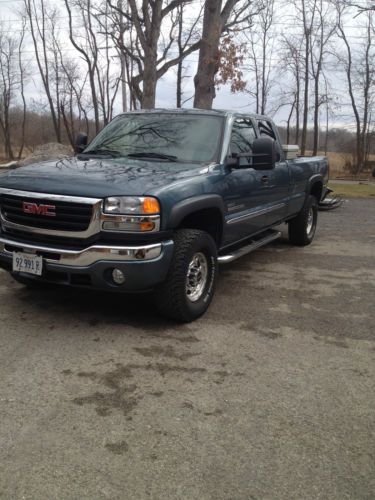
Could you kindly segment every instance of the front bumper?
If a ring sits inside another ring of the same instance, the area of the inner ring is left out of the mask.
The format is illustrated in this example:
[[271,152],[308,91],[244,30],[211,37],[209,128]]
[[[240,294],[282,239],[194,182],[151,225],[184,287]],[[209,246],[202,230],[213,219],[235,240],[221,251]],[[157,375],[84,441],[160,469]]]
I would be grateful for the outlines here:
[[[94,245],[82,250],[73,250],[44,245],[25,243],[8,238],[0,237],[0,266],[12,273],[13,252],[22,252],[35,254],[43,257],[43,274],[41,278],[28,274],[22,274],[22,276],[36,280],[74,286],[82,286],[105,290],[118,291],[139,291],[151,289],[165,280],[173,254],[173,241],[169,240],[148,245],[136,246],[118,246]],[[125,274],[125,283],[119,286],[112,281],[112,272],[114,268],[120,269]]]

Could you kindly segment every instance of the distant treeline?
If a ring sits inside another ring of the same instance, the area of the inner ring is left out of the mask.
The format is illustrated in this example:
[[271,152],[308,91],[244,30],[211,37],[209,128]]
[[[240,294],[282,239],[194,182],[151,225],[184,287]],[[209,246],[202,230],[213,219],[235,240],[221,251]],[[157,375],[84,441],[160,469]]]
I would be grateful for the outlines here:
[[[56,138],[51,117],[47,112],[41,113],[28,111],[26,114],[25,127],[25,142],[23,150],[23,157],[34,150],[35,146],[51,142],[56,142]],[[326,133],[326,130],[320,130],[319,137],[319,152],[331,152],[344,153],[348,155],[352,154],[355,149],[356,134],[344,128],[333,128]],[[11,109],[10,118],[13,130],[13,145],[14,151],[16,155],[22,146],[22,120],[23,110],[19,108]],[[88,126],[89,132],[89,140],[94,137],[96,128],[93,120],[81,121],[77,118],[73,120],[76,133],[81,131],[86,132]],[[287,139],[287,128],[279,125],[279,130],[283,143],[295,144],[295,129],[292,127],[289,131],[289,142]],[[314,135],[312,129],[308,129],[307,134],[307,151],[313,151]],[[369,150],[369,154],[375,154],[375,134],[371,134],[368,142]],[[4,150],[5,143],[0,133],[0,156],[5,159]],[[61,142],[67,145],[71,143],[67,134],[63,129],[62,134]],[[105,126],[102,122],[101,127]]]
[[[300,144],[301,154],[326,150],[348,152],[353,170],[359,173],[366,165],[375,127],[375,6],[373,2],[349,0],[55,0],[19,0],[11,18],[0,20],[0,135],[4,144],[4,155],[11,160],[23,154],[23,149],[50,140],[74,144],[74,137],[80,129],[92,135],[111,120],[117,109],[150,109],[159,106],[156,98],[158,86],[168,89],[170,102],[175,96],[175,107],[212,108],[217,91],[223,87],[243,94],[248,110],[278,118],[284,116],[281,124],[286,126],[285,142]],[[355,137],[347,130],[334,132],[332,121],[349,124]]]

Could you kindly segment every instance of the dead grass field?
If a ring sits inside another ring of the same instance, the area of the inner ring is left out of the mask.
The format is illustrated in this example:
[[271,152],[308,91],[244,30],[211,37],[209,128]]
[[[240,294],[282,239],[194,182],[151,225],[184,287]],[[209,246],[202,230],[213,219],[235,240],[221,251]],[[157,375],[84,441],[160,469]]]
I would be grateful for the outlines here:
[[[353,175],[345,169],[345,164],[347,160],[351,160],[351,155],[347,154],[348,153],[329,152],[326,155],[324,151],[321,151],[317,154],[320,156],[327,156],[328,158],[330,167],[330,178],[333,179],[341,178],[346,179],[371,179],[372,177],[371,169],[363,172],[357,176]],[[375,161],[375,155],[370,155],[369,160],[371,161]],[[312,152],[308,151],[307,154],[308,156],[312,155]]]
[[346,198],[364,198],[375,197],[375,183],[369,184],[361,184],[363,183],[355,184],[335,183],[329,186],[333,189],[335,194],[340,195]]

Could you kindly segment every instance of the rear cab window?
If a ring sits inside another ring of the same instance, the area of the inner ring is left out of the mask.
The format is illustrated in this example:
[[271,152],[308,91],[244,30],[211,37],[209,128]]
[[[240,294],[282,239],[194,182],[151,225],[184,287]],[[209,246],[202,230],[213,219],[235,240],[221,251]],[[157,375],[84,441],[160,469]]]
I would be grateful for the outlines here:
[[[256,137],[256,133],[251,119],[246,117],[242,118],[236,118],[233,124],[231,135],[229,150],[228,152],[229,156],[235,154],[252,153],[252,148],[253,142]],[[252,157],[242,157],[239,159],[240,165],[252,165]]]
[[276,150],[279,155],[280,159],[282,155],[282,151],[280,145],[277,133],[275,129],[276,127],[273,123],[267,120],[263,119],[257,119],[256,122],[257,122],[257,126],[259,133],[259,137],[268,137],[274,140],[276,144]]

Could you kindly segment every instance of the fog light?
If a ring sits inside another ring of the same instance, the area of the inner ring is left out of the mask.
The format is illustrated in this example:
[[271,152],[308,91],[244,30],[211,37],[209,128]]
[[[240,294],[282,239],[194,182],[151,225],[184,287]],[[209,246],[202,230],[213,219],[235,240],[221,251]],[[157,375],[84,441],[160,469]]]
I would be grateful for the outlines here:
[[119,269],[115,268],[112,272],[112,278],[115,284],[116,283],[118,285],[122,285],[125,281],[125,276],[123,272]]

